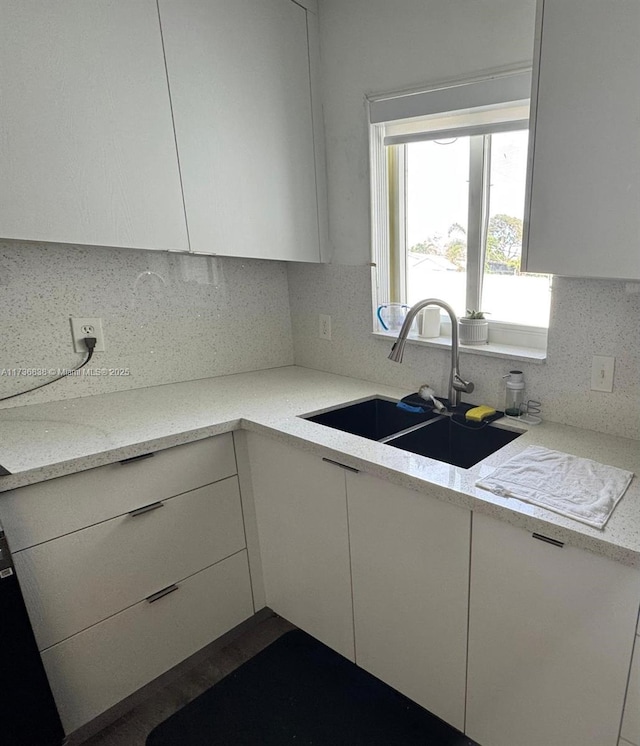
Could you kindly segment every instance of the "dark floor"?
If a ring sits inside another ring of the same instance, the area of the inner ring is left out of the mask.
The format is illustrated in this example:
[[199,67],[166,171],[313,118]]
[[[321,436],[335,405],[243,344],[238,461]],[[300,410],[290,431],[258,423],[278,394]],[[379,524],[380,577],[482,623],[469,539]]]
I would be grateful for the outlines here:
[[190,670],[144,703],[132,710],[113,724],[83,743],[83,746],[144,746],[147,735],[156,726],[259,652],[287,631],[294,629],[293,625],[278,617],[270,617],[236,639],[210,658]]

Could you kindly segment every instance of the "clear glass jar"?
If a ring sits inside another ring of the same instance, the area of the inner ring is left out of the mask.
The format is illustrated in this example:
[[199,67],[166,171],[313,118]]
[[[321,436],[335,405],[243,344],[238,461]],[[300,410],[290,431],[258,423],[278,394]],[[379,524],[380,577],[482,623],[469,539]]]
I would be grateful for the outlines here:
[[505,414],[512,417],[519,417],[522,412],[522,406],[524,403],[524,393],[525,385],[523,372],[518,370],[512,370],[508,375],[503,377],[506,379]]

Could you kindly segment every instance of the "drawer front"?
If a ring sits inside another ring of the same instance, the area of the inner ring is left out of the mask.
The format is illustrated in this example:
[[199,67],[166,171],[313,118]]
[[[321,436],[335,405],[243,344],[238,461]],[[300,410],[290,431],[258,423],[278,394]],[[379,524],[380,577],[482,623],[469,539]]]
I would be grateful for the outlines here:
[[25,487],[0,495],[0,520],[6,532],[12,552],[34,545],[128,512],[152,502],[165,499],[236,474],[235,457],[231,433],[156,452],[151,458],[112,464]]
[[635,746],[640,746],[640,637],[636,636],[632,662],[621,733],[622,738]]
[[136,603],[180,578],[184,578],[237,552],[246,546],[237,476],[170,499],[151,510],[135,515],[125,515],[16,553],[14,561],[39,647],[42,650]]
[[70,733],[251,616],[253,611],[246,551],[242,551],[176,584],[178,589],[153,603],[143,601],[45,651],[42,657],[65,730]]

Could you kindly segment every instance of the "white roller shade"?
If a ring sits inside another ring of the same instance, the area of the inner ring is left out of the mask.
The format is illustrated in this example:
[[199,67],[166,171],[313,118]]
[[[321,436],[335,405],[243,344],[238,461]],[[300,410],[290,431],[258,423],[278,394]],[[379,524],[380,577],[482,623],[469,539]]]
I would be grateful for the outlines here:
[[489,111],[480,111],[464,112],[444,117],[440,116],[392,122],[384,125],[384,145],[392,145],[426,140],[443,139],[453,136],[457,137],[470,136],[527,128],[529,123],[529,103],[522,102],[517,106],[494,108]]
[[527,128],[528,124],[531,86],[531,71],[520,71],[515,73],[502,74],[474,81],[439,87],[420,92],[375,98],[369,101],[370,120],[372,124],[384,124],[384,145],[446,137],[448,130],[456,130],[456,136],[481,134],[507,129]]
[[425,91],[374,98],[370,100],[370,123],[389,122],[395,120],[429,116],[443,113],[474,109],[507,103],[528,100],[531,94],[531,71],[521,71],[514,73],[497,75],[479,80],[434,88]]

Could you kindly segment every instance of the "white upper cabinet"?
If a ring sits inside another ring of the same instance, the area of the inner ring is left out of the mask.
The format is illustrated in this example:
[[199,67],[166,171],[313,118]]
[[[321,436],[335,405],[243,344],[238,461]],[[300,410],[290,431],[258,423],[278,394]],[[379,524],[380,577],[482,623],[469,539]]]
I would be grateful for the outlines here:
[[290,0],[160,0],[159,5],[190,239],[192,251],[213,254],[302,261],[320,261],[320,249],[316,174],[317,144],[314,140],[314,120],[319,112],[312,109],[310,52],[307,10]]
[[640,1],[629,0],[539,0],[536,51],[534,62],[532,125],[535,129],[530,156],[527,251],[522,265],[526,271],[588,277],[640,279],[640,43]]
[[0,99],[3,105],[0,126],[0,238],[159,249],[188,249],[187,236],[156,0],[54,0],[1,0],[0,11]]

